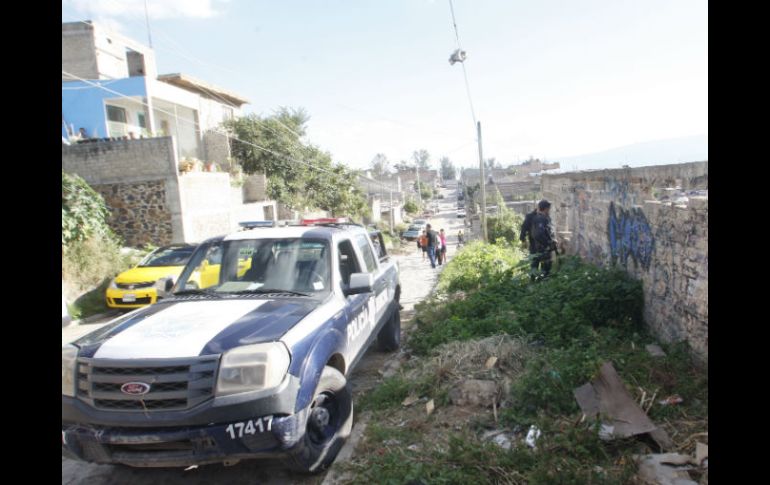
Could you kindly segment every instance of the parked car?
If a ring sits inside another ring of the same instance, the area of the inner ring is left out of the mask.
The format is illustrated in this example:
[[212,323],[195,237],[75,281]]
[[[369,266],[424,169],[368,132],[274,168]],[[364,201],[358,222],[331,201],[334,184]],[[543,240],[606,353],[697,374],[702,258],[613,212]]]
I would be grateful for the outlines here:
[[[231,463],[250,458],[281,458],[301,472],[317,472],[331,464],[352,428],[352,397],[348,377],[372,342],[382,351],[395,351],[400,345],[399,299],[401,290],[397,265],[388,258],[381,238],[378,258],[369,231],[357,225],[328,223],[302,227],[257,228],[207,240],[196,249],[167,297],[152,306],[136,310],[62,348],[62,454],[90,462],[148,467],[183,467],[211,463]],[[194,276],[217,251],[221,262],[216,283],[202,290]],[[243,259],[251,260],[249,269],[240,275]]]
[[424,226],[428,223],[427,219],[415,219],[412,223],[413,225],[417,225]]
[[408,241],[415,241],[421,235],[423,230],[425,226],[421,225],[414,224],[409,226],[407,230],[403,234],[402,232],[402,237]]
[[466,211],[463,209],[458,209],[457,212],[457,218],[465,218],[466,216]]
[[156,303],[159,295],[163,295],[165,282],[170,278],[175,280],[179,275],[195,249],[195,245],[183,244],[176,244],[161,247],[151,252],[135,267],[119,274],[110,284],[105,293],[107,306],[111,308],[137,308]]

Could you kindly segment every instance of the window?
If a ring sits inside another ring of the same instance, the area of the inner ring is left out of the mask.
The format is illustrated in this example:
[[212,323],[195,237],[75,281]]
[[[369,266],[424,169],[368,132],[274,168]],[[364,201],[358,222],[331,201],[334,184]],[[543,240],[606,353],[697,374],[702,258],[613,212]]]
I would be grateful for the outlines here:
[[347,287],[350,282],[350,276],[354,273],[360,272],[358,261],[354,252],[353,246],[349,240],[338,243],[339,269],[343,286]]
[[148,128],[147,127],[146,124],[146,120],[145,113],[139,113],[137,114],[138,126],[144,129]]
[[108,121],[114,122],[127,123],[126,112],[124,108],[108,105],[107,106],[107,113]]
[[205,253],[198,251],[180,276],[179,288],[190,289],[205,288],[220,293],[293,291],[309,295],[320,294],[329,290],[330,273],[328,243],[322,240],[310,239],[288,238],[286,239],[251,239],[217,242],[208,247]]
[[359,248],[362,253],[367,267],[367,271],[371,273],[377,271],[377,263],[371,248],[368,237],[365,235],[360,234],[356,236],[356,242]]

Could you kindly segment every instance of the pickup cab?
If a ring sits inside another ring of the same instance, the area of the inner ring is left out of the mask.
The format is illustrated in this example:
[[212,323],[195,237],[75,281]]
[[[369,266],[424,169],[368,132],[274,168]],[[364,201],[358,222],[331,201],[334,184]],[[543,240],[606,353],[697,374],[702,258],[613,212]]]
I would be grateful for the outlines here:
[[[150,467],[182,467],[212,463],[230,463],[253,458],[282,458],[294,469],[311,473],[321,471],[333,461],[352,428],[353,416],[351,389],[346,380],[372,342],[382,351],[394,351],[400,346],[399,283],[398,267],[387,254],[382,236],[356,225],[330,223],[296,227],[261,227],[207,240],[196,249],[174,285],[169,281],[166,299],[122,316],[99,329],[62,348],[62,455],[97,463]],[[196,275],[212,267],[212,258],[218,265],[216,277],[205,282]]]

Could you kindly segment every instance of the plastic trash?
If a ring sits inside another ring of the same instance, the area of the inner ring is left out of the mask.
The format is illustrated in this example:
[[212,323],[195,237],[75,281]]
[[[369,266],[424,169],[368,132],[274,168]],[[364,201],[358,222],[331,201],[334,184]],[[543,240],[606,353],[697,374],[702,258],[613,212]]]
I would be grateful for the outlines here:
[[536,426],[532,425],[529,430],[525,439],[527,445],[532,448],[536,448],[536,440],[541,436],[541,432]]

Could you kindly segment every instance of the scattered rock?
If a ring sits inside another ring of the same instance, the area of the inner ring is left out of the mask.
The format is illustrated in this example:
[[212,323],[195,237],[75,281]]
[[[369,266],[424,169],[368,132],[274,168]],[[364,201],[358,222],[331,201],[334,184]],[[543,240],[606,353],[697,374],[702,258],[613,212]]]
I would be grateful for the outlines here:
[[485,368],[488,369],[492,369],[496,364],[498,360],[497,356],[492,356],[487,359],[487,360],[485,364]]
[[396,446],[401,444],[400,440],[394,439],[389,439],[383,442],[383,444],[387,446]]
[[492,442],[504,449],[507,450],[511,449],[512,443],[510,439],[507,435],[503,433],[504,434],[499,434],[495,436],[492,440]]
[[496,400],[498,395],[497,385],[494,381],[488,380],[468,379],[449,391],[449,400],[454,404],[460,406],[472,405],[486,407],[491,407]]
[[421,448],[422,447],[418,444],[413,444],[411,445],[410,445],[406,448],[408,449],[415,452],[420,450]]
[[635,458],[639,465],[639,476],[645,484],[654,485],[697,485],[697,482],[693,481],[686,470],[694,467],[687,465],[692,462],[692,457],[675,453],[665,453],[667,454],[637,455]]
[[420,400],[419,397],[413,396],[407,396],[402,403],[403,406],[407,407],[412,405]]
[[389,378],[395,376],[398,372],[401,366],[401,363],[399,359],[393,359],[388,361],[379,372],[384,378]]
[[645,348],[650,355],[654,357],[665,357],[666,355],[664,351],[663,351],[661,347],[655,344],[649,344],[645,346]]
[[435,408],[434,400],[432,399],[426,403],[426,413],[430,416],[433,412]]

